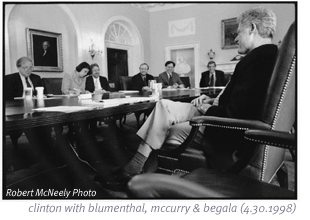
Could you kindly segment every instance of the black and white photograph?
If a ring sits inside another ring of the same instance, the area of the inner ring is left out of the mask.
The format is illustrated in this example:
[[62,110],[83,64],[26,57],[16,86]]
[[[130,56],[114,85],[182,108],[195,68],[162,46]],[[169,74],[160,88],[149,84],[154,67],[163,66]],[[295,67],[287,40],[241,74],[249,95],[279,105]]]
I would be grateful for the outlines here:
[[19,203],[20,213],[32,219],[43,218],[48,214],[58,218],[69,212],[81,212],[103,218],[128,215],[151,216],[180,216],[204,219],[215,216],[227,219],[227,215],[256,215],[278,218],[282,215],[296,217],[303,208],[304,193],[298,179],[307,174],[298,171],[300,159],[297,149],[298,119],[298,79],[297,26],[304,28],[298,22],[298,2],[138,2],[13,2],[3,2],[3,22],[2,126],[3,130],[2,155],[2,180],[1,199],[7,210],[15,203]]

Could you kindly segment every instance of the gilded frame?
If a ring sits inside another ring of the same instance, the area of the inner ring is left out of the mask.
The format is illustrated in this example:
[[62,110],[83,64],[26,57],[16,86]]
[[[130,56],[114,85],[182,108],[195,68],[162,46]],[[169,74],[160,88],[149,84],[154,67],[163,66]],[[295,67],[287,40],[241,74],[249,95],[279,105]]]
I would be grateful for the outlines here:
[[[26,30],[27,46],[27,53],[28,57],[32,59],[34,67],[34,72],[63,72],[63,65],[62,42],[62,34],[39,30],[27,28]],[[43,43],[47,41],[49,45],[48,50],[45,51],[43,48]]]
[[237,29],[238,27],[237,18],[233,18],[229,19],[226,19],[221,21],[221,26],[222,44],[222,49],[229,49],[238,48],[238,44],[234,41],[237,35]]

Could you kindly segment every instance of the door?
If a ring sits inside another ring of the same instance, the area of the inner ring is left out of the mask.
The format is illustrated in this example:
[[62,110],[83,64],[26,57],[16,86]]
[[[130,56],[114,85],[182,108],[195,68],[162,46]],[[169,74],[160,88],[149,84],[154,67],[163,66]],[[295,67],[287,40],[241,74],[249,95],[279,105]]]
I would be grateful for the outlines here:
[[114,83],[115,87],[112,91],[117,91],[120,89],[119,78],[121,76],[128,76],[128,55],[127,50],[123,50],[110,48],[107,48],[107,53],[108,73],[108,77],[109,83]]

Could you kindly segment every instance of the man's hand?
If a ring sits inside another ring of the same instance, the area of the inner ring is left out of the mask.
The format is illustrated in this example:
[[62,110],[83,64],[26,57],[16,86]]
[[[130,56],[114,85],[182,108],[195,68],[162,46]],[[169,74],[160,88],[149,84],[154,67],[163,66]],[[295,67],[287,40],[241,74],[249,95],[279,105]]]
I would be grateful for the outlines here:
[[205,95],[201,95],[201,96],[191,101],[191,105],[192,104],[197,107],[202,105],[203,104],[207,104],[212,102],[213,100],[213,99]]
[[186,87],[183,85],[185,84],[181,84],[177,87],[182,88]]
[[149,91],[151,90],[151,88],[147,86],[144,86],[142,89],[142,90]]
[[172,87],[175,89],[177,89],[179,85],[176,83],[174,83]]
[[197,107],[197,109],[204,115],[207,111],[212,105],[208,104],[203,104]]

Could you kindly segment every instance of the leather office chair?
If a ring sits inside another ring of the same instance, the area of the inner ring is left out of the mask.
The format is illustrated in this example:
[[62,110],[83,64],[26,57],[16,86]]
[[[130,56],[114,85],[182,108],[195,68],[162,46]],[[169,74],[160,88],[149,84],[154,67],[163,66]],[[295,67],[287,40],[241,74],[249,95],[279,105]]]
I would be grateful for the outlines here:
[[[129,90],[131,88],[132,82],[132,77],[126,76],[120,76],[119,78],[120,90]],[[126,114],[125,114],[120,117],[120,126],[122,127],[126,122]]]
[[[130,90],[132,87],[132,77],[126,76],[121,76],[119,77],[120,85],[120,89],[123,90]],[[145,121],[146,116],[150,114],[150,111],[148,110],[144,111],[139,111],[134,113],[136,118],[137,126],[138,127],[140,127],[140,117],[144,112],[144,116],[143,120]],[[121,126],[126,123],[126,115],[123,115],[120,120],[120,124]],[[131,114],[133,113],[129,113],[127,114]]]
[[119,78],[120,86],[120,90],[129,90],[131,88],[132,82],[132,77],[126,76],[120,76]]
[[[288,132],[292,127],[296,119],[295,113],[296,109],[295,96],[296,92],[295,83],[296,71],[295,73],[296,52],[295,21],[289,29],[280,46],[273,73],[272,74],[265,101],[261,111],[260,120],[244,120],[205,116],[195,117],[189,122],[193,126],[191,133],[185,142],[173,151],[165,151],[162,149],[156,152],[158,160],[157,167],[146,167],[145,172],[152,171],[157,168],[157,172],[175,173],[180,170],[184,173],[202,167],[221,169],[232,173],[236,173],[266,182],[270,182],[276,174],[282,187],[287,187],[287,177],[286,168],[283,163],[284,153],[284,149],[271,148],[267,145],[254,144],[245,142],[243,138],[244,131],[251,129],[266,129],[284,131]],[[204,137],[208,136],[208,129],[216,129],[220,137],[230,138],[230,146],[236,145],[245,148],[241,156],[237,151],[238,161],[230,161],[221,154],[216,154],[215,160],[207,160],[204,151],[206,146],[210,149],[216,150],[222,147],[220,143],[211,143],[206,137],[202,146],[195,146],[194,140],[195,136],[198,132],[199,126],[206,126],[206,134]],[[214,161],[219,163],[210,165]]]
[[181,79],[183,83],[185,88],[190,88],[190,79],[187,75],[187,77],[180,77],[180,79]]
[[[134,177],[128,184],[128,189],[130,197],[147,198],[253,198],[283,198],[292,199],[297,197],[296,191],[287,190],[287,189],[239,175],[228,172],[208,169],[203,168],[199,168],[181,178],[173,176],[169,176],[162,174],[145,174]],[[295,134],[290,134],[286,132],[273,131],[269,130],[249,130],[245,132],[245,138],[251,141],[271,145],[276,147],[289,149],[292,155],[292,158],[296,159],[295,150],[297,142],[296,141]]]
[[42,81],[44,89],[44,93],[46,94],[61,95],[62,93],[61,89],[62,83],[62,78],[42,78]]

